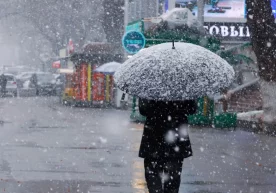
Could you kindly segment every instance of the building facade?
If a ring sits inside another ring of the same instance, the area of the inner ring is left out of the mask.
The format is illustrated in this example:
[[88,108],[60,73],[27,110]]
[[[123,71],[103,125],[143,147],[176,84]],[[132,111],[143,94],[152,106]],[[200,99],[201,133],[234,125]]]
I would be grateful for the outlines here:
[[[204,28],[212,35],[216,35],[220,37],[223,44],[227,47],[229,47],[245,43],[250,41],[250,33],[249,29],[246,24],[246,7],[245,0],[200,0],[204,1],[203,6],[203,12]],[[175,7],[184,7],[190,9],[193,14],[197,17],[199,13],[198,4],[198,0],[164,0],[164,7],[165,11],[169,10]]]
[[159,14],[159,6],[160,8],[159,0],[129,0],[128,5],[128,23],[139,20],[140,19],[150,17],[157,17]]

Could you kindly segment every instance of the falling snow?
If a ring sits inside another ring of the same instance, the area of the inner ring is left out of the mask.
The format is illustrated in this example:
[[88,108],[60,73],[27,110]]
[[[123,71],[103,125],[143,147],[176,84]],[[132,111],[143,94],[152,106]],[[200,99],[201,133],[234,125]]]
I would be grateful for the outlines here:
[[[200,120],[212,119],[207,125],[179,125],[178,121],[185,117],[184,113],[177,116],[171,112],[161,116],[150,108],[149,113],[158,114],[156,121],[146,126],[151,132],[152,139],[146,147],[154,152],[148,156],[151,167],[160,169],[156,174],[162,187],[173,184],[179,176],[181,180],[179,192],[264,193],[276,193],[276,145],[274,125],[276,118],[275,48],[275,25],[274,21],[276,5],[274,1],[255,1],[246,5],[242,0],[224,0],[211,5],[206,1],[203,20],[208,21],[207,15],[212,15],[211,19],[215,25],[207,22],[202,25],[199,21],[202,1],[181,1],[181,5],[189,8],[176,8],[163,13],[167,5],[147,0],[78,0],[72,1],[10,0],[0,2],[0,75],[4,74],[8,79],[7,86],[2,86],[5,80],[0,77],[0,192],[14,193],[21,192],[70,193],[148,192],[148,183],[145,178],[145,159],[137,158],[142,136],[146,137],[144,127],[150,120],[140,115],[137,97],[148,99],[171,101],[180,101],[208,96],[203,104],[198,103],[197,115]],[[146,47],[134,55],[127,55],[122,45],[122,38],[125,30],[138,30],[142,33],[146,30]],[[228,89],[236,88],[256,78],[260,81],[233,93],[227,100],[228,108],[226,112],[219,110],[217,103],[226,101],[216,101],[213,108],[214,95]],[[234,115],[238,123],[237,128],[216,128],[220,117]],[[180,43],[178,35],[185,37],[185,41],[203,45],[208,49],[189,43]],[[161,140],[158,148],[154,147],[151,143]],[[154,45],[148,45],[159,41],[168,43]],[[163,122],[156,128],[152,127],[157,124],[160,118]],[[180,156],[184,152],[190,157],[184,158]],[[61,66],[53,69],[53,62]],[[249,20],[245,24],[245,11]],[[125,21],[133,25],[126,28]],[[226,16],[231,23],[223,22]],[[154,41],[149,41],[151,35],[155,37]],[[123,99],[122,94],[123,90],[127,93]],[[182,170],[177,170],[176,166],[182,166]],[[222,57],[227,58],[232,67]],[[92,69],[91,75],[86,68]],[[158,131],[165,131],[159,136]],[[88,62],[91,66],[82,65]],[[151,177],[155,173],[150,171]]]

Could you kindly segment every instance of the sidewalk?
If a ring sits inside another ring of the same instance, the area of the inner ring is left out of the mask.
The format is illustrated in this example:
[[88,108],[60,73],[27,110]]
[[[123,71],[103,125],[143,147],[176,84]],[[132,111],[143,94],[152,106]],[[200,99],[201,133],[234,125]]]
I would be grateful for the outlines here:
[[[0,178],[4,180],[0,182],[0,192],[19,193],[57,192],[62,193],[68,192],[127,193],[147,193],[144,172],[143,159],[137,157],[143,131],[143,125],[129,122],[129,112],[111,109],[71,108],[59,104],[57,97],[35,97],[33,98],[10,98],[0,99],[0,119],[5,122],[0,126],[1,131],[0,138],[1,142],[0,151],[1,155],[0,162]],[[235,130],[218,129],[203,127],[187,128],[189,132],[193,150],[193,157],[184,160],[180,193],[276,193],[276,141],[274,137],[243,131],[240,127]]]
[[238,127],[239,127],[246,131],[258,133],[262,133],[273,136],[276,136],[276,125],[267,123],[264,123],[262,117],[263,119],[263,112],[262,110],[260,111],[253,111],[242,113],[238,113]]

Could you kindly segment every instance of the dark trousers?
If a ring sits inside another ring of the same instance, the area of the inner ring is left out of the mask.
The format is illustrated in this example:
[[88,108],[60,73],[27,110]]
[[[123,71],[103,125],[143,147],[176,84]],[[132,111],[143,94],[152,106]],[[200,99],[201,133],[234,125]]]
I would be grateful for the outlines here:
[[0,95],[0,96],[4,96],[6,93],[6,88],[2,86],[0,86],[1,87],[0,92],[1,90]]
[[178,193],[179,191],[180,184],[181,180],[181,174],[182,170],[183,160],[182,158],[176,159],[178,158],[168,159],[159,159],[145,158],[144,161],[145,172],[145,176],[149,193]]

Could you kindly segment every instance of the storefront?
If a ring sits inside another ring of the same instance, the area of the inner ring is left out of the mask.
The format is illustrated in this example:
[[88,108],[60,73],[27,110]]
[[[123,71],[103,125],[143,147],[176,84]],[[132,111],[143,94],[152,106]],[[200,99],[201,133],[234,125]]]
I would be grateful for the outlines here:
[[100,43],[87,44],[81,52],[71,54],[69,58],[72,63],[74,67],[74,71],[66,76],[65,87],[63,94],[63,103],[72,105],[81,106],[92,106],[96,105],[105,106],[114,106],[115,102],[114,86],[113,75],[115,71],[108,72],[104,71],[97,71],[97,67],[102,66],[105,64],[114,60],[114,55],[110,54],[113,47],[111,44],[98,42]]
[[[195,8],[192,8],[192,13],[186,9],[175,9],[168,13],[168,17],[161,16],[157,18],[145,18],[139,21],[130,23],[127,27],[127,29],[135,30],[137,35],[131,37],[136,37],[134,42],[128,41],[132,44],[135,44],[137,48],[141,49],[141,47],[137,40],[139,39],[142,42],[138,37],[140,32],[145,36],[146,40],[145,48],[146,47],[166,42],[171,42],[172,40],[200,45],[216,53],[233,65],[244,63],[247,63],[247,61],[254,62],[251,58],[251,53],[249,44],[244,44],[250,41],[250,33],[249,29],[246,25],[245,12],[245,4],[241,4],[233,6],[225,2],[231,3],[231,0],[224,0],[224,4],[216,4],[219,8],[224,10],[226,10],[220,13],[212,13],[208,10],[213,7],[209,5],[205,7],[206,17],[205,16],[204,28],[211,36],[206,35],[206,34],[202,28],[202,34],[197,25],[188,25],[188,22],[195,20],[193,15],[197,15],[197,10],[196,3],[194,3]],[[143,121],[144,118],[141,116],[137,110],[138,102],[136,98],[133,98],[131,119],[137,121]],[[239,16],[235,18],[233,14],[226,12],[234,8],[240,10]],[[174,30],[169,24],[176,27],[179,30]],[[129,48],[123,44],[127,52]],[[205,108],[204,104],[200,108],[201,110]],[[243,45],[241,48],[237,48],[238,45]],[[245,49],[248,53],[244,54]],[[207,43],[204,45],[201,43],[203,42]],[[194,27],[189,30],[190,26]],[[238,0],[235,2],[243,2]],[[207,113],[204,117],[208,117]],[[204,41],[200,41],[201,38]],[[213,113],[213,110],[209,111]]]
[[[210,35],[214,35],[220,37],[223,45],[228,48],[244,43],[249,42],[250,32],[246,24],[246,7],[245,0],[209,0],[205,1],[204,8],[204,27]],[[180,7],[184,8],[185,7],[191,10],[193,14],[197,17],[198,13],[197,0],[166,0],[165,2],[171,2],[175,3],[175,8]],[[164,5],[164,12],[171,9],[166,9],[166,5]]]

